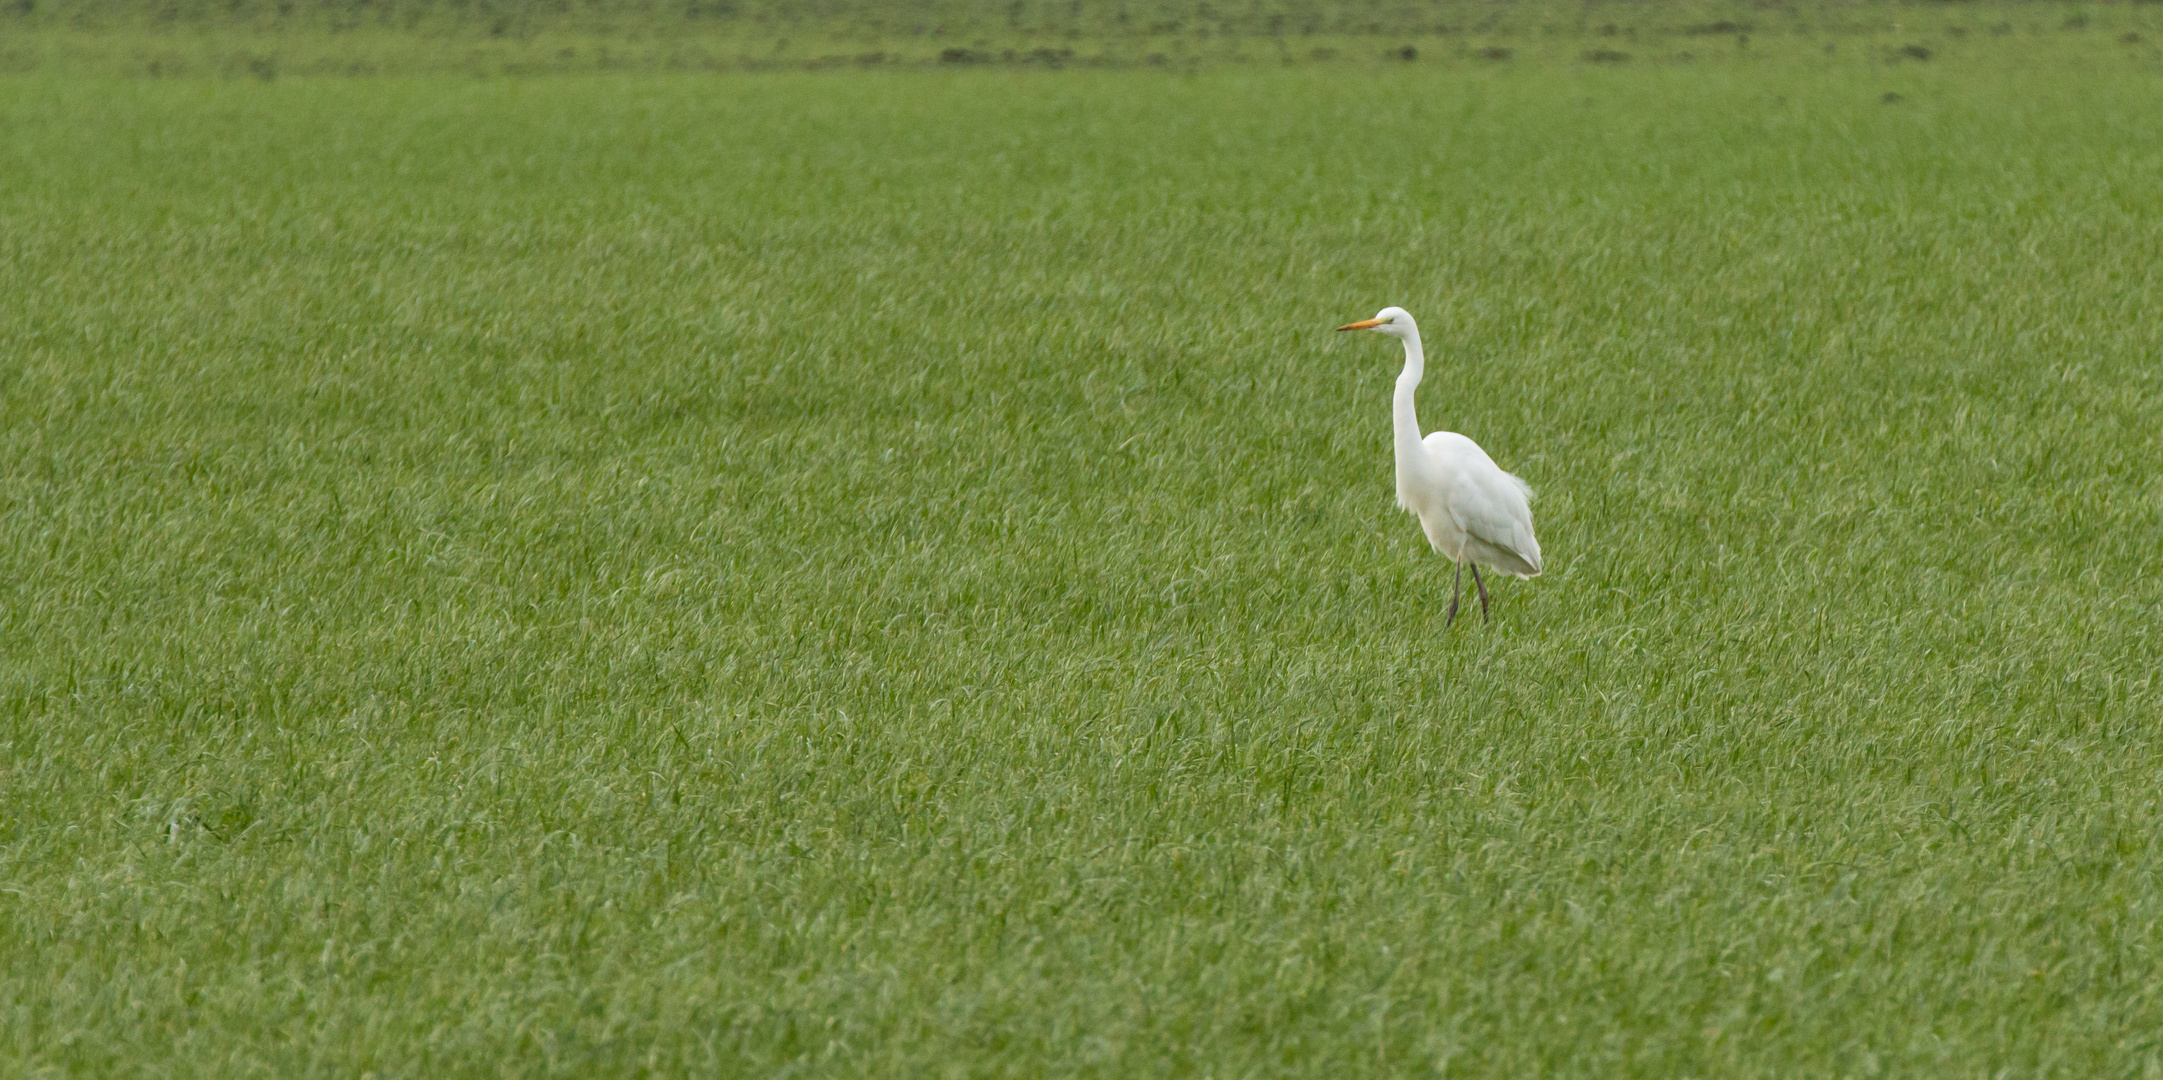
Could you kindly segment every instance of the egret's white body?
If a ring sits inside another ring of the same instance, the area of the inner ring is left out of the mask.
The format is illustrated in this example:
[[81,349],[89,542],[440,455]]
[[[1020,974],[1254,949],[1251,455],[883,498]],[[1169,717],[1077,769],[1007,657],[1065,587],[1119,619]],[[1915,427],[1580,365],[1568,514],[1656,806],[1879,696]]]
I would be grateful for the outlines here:
[[[1416,323],[1404,309],[1389,306],[1370,319],[1339,328],[1373,330],[1401,340],[1405,351],[1405,365],[1396,382],[1393,405],[1396,479],[1399,505],[1416,516],[1432,548],[1457,564],[1460,581],[1465,564],[1471,564],[1484,616],[1488,598],[1478,572],[1481,565],[1522,579],[1539,575],[1543,567],[1530,513],[1530,489],[1521,479],[1501,469],[1473,440],[1455,432],[1437,431],[1422,437],[1416,416],[1415,395],[1424,375],[1424,355]],[[1459,602],[1454,595],[1449,611],[1452,621]]]

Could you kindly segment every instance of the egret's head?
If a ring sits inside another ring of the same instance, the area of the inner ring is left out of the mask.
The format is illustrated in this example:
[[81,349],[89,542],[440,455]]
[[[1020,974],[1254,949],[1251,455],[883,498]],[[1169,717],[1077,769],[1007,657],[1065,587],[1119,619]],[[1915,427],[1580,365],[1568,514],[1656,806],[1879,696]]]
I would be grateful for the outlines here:
[[1339,327],[1338,331],[1373,330],[1403,340],[1417,335],[1417,328],[1410,314],[1401,308],[1392,306],[1382,309],[1375,317]]

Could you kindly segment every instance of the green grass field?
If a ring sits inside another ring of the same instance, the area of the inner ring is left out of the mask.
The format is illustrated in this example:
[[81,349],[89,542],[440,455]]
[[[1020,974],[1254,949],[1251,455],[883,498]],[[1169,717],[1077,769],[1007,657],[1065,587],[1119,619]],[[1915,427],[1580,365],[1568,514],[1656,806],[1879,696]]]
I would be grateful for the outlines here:
[[[2060,29],[2066,10],[1953,8],[1902,8],[1932,28],[1698,41],[1693,60],[1587,61],[1610,35],[1524,37],[1508,62],[1422,49],[1420,59],[1108,68],[886,66],[818,72],[145,80],[32,63],[0,86],[0,1075],[31,1077],[883,1076],[2150,1077],[2163,1070],[2163,328],[2163,61],[2130,22]],[[1451,573],[1393,504],[1388,422],[1394,343],[1330,329],[1395,302],[1420,316],[1431,358],[1422,422],[1467,433],[1534,485],[1546,576],[1502,586],[1493,622],[1442,626]]]

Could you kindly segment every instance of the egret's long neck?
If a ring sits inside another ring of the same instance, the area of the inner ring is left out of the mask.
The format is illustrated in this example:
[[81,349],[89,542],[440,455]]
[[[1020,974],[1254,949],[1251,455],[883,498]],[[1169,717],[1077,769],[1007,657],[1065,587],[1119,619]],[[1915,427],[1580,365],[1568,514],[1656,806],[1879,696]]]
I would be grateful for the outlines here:
[[1422,469],[1426,459],[1416,412],[1415,395],[1424,373],[1424,353],[1415,329],[1404,341],[1405,365],[1396,381],[1393,406],[1397,471],[1401,485],[1409,478],[1407,474]]

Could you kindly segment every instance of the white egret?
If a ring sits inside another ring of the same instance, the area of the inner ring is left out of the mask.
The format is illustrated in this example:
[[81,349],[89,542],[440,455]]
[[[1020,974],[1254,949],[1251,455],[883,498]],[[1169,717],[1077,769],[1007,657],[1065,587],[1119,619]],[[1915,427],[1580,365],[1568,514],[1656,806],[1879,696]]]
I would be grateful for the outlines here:
[[1488,595],[1478,569],[1482,564],[1500,573],[1528,579],[1541,573],[1542,561],[1529,510],[1530,489],[1521,479],[1503,470],[1471,439],[1453,432],[1437,431],[1422,437],[1416,417],[1415,394],[1424,374],[1424,356],[1418,329],[1411,315],[1399,307],[1386,307],[1373,318],[1338,327],[1339,331],[1372,330],[1401,340],[1405,351],[1405,366],[1396,381],[1394,398],[1395,464],[1399,506],[1416,515],[1432,548],[1456,563],[1456,583],[1444,626],[1451,625],[1458,610],[1464,566],[1470,562],[1484,622],[1488,613]]

